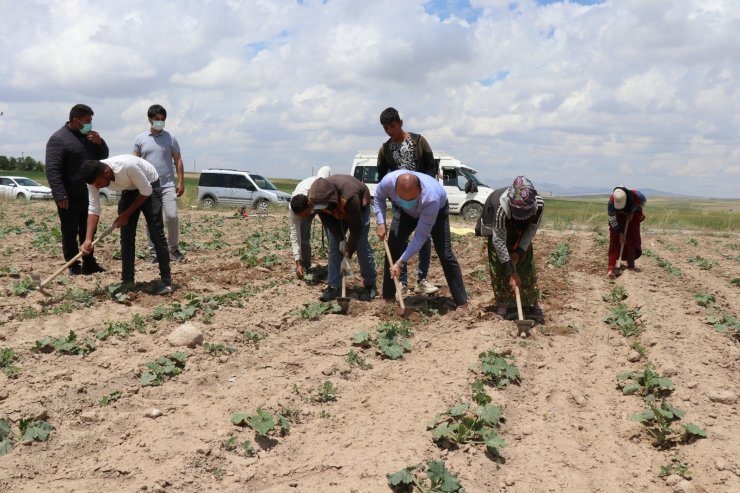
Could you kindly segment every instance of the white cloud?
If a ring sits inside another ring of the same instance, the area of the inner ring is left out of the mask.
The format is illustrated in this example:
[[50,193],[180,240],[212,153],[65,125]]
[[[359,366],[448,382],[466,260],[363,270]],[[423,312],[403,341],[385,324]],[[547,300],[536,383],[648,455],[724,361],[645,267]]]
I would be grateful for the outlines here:
[[740,90],[737,85],[740,57],[735,40],[740,18],[740,4],[732,0],[611,0],[591,6],[566,1],[543,6],[532,0],[472,0],[478,18],[451,15],[444,20],[426,12],[422,0],[272,2],[266,0],[123,2],[81,0],[12,2],[0,0],[4,23],[12,25],[14,34],[0,39],[0,104],[3,153],[23,153],[43,159],[46,140],[65,120],[70,107],[77,102],[89,103],[96,112],[94,122],[116,153],[129,152],[134,136],[146,128],[146,108],[155,101],[169,109],[167,128],[179,138],[188,165],[195,158],[200,166],[248,167],[281,176],[301,177],[314,165],[331,163],[337,172],[346,172],[357,149],[376,149],[385,138],[377,117],[387,105],[400,109],[407,129],[424,133],[434,149],[444,150],[481,169],[483,177],[509,178],[524,171],[536,182],[609,186],[619,182],[686,193],[708,192],[737,197]]

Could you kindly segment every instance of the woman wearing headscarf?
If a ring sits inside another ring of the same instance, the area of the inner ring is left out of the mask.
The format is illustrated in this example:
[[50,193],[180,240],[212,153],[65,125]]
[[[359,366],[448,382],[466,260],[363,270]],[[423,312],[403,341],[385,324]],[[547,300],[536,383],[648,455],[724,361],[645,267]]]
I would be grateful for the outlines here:
[[630,190],[623,186],[619,186],[614,189],[609,199],[608,206],[608,212],[610,239],[608,254],[608,276],[612,276],[616,264],[621,252],[621,259],[627,261],[628,269],[635,269],[635,262],[642,254],[641,245],[640,224],[645,218],[643,208],[646,202],[646,197],[637,190]]
[[538,194],[531,181],[523,176],[518,176],[513,182],[512,186],[495,190],[488,198],[481,216],[476,227],[476,236],[488,236],[488,260],[491,282],[497,306],[497,314],[502,317],[506,316],[509,309],[516,306],[515,300],[514,287],[519,287],[523,305],[527,307],[528,314],[542,322],[544,317],[540,306],[532,242],[540,224],[544,207],[544,201]]

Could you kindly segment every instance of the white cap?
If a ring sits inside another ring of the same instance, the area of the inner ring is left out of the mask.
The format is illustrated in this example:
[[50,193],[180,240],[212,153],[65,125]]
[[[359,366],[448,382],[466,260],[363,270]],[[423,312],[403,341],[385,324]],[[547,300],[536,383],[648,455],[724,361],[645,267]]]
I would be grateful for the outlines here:
[[614,205],[615,209],[621,210],[626,206],[626,202],[627,198],[625,191],[621,188],[615,188],[612,194],[614,201]]
[[317,173],[317,176],[322,178],[326,178],[332,175],[331,168],[327,165],[320,167]]

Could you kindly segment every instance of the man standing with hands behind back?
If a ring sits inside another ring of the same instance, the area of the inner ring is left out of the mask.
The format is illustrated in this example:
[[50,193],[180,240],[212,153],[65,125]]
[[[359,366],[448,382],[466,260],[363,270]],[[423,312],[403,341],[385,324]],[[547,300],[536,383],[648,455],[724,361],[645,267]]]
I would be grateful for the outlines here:
[[[138,135],[135,140],[133,154],[144,159],[153,165],[158,173],[161,189],[162,203],[167,231],[170,258],[179,261],[184,260],[184,256],[179,250],[179,223],[177,207],[177,198],[184,194],[184,167],[177,139],[168,132],[164,130],[167,113],[165,108],[158,103],[149,107],[147,114],[150,125],[150,129]],[[158,263],[154,244],[147,231],[150,254],[152,263]]]
[[[68,121],[50,137],[46,147],[45,172],[56,204],[61,226],[63,255],[67,262],[79,253],[79,246],[84,242],[87,235],[88,199],[88,188],[80,173],[83,162],[90,159],[99,160],[109,157],[109,150],[105,142],[96,131],[92,131],[92,121],[93,111],[88,105],[76,104],[70,111]],[[93,255],[83,256],[82,267],[78,262],[69,268],[69,275],[91,274],[105,270],[97,263]]]

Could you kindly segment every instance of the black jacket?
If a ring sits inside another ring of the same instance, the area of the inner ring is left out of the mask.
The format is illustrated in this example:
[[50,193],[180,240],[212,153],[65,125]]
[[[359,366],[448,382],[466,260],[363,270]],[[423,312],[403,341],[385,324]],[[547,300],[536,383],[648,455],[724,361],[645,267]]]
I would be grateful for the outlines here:
[[70,198],[85,198],[89,195],[87,185],[80,175],[80,168],[84,161],[91,159],[98,160],[108,158],[109,150],[104,140],[99,146],[91,142],[81,133],[66,124],[51,136],[47,144],[45,166],[46,175],[55,201],[59,201]]
[[[416,171],[423,173],[436,178],[438,171],[438,162],[435,160],[430,146],[424,137],[419,134],[408,132],[414,147],[414,158],[416,166]],[[388,173],[400,169],[397,163],[393,159],[390,149],[391,139],[388,139],[380,148],[377,161],[378,177],[379,182]]]

